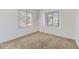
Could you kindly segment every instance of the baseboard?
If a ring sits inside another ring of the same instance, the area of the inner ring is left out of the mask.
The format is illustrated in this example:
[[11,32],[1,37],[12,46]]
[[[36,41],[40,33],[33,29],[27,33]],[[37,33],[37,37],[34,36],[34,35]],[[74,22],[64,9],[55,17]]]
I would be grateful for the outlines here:
[[[60,38],[73,40],[75,39],[71,39],[66,37],[56,35],[43,32],[37,31],[35,32],[33,32],[29,34],[18,37],[13,37],[6,41],[8,41],[13,40],[21,38],[32,35],[36,33],[42,33],[46,35],[48,35],[55,36]],[[3,43],[3,42],[2,41],[2,43]]]
[[[46,35],[56,36],[57,37],[70,40],[75,40],[73,39],[72,39],[60,36],[56,35],[43,32],[37,31],[35,32],[33,32],[29,34],[18,37],[13,38],[8,40],[4,42],[1,43],[4,43],[10,41],[14,41],[15,39],[19,39],[24,37],[32,35],[36,33],[42,33]],[[79,42],[77,40],[75,41],[79,49]]]
[[75,40],[71,38],[70,38],[57,35],[44,32],[41,32],[41,33],[54,36],[66,39],[68,39]]
[[12,37],[8,39],[7,39],[4,41],[0,42],[0,44],[10,41],[14,41],[16,39],[22,38],[26,36],[29,36],[35,33],[39,32],[40,31],[37,31],[27,34],[20,36]]

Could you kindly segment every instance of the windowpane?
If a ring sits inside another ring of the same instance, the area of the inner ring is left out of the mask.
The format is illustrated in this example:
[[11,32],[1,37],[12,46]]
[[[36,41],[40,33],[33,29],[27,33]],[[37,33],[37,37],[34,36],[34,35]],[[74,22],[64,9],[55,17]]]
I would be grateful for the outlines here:
[[26,27],[32,25],[31,23],[32,19],[32,15],[31,12],[21,11],[20,12],[20,26],[22,27]]
[[47,26],[58,27],[59,27],[59,21],[58,17],[59,15],[58,11],[54,11],[46,13],[46,20]]

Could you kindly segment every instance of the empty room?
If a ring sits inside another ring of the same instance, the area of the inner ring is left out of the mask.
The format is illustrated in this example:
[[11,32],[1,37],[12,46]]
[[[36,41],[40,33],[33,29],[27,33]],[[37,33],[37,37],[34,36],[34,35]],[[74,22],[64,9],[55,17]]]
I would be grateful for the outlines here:
[[78,24],[79,20],[79,10],[77,9],[0,9],[0,49],[78,49],[79,47],[79,22]]

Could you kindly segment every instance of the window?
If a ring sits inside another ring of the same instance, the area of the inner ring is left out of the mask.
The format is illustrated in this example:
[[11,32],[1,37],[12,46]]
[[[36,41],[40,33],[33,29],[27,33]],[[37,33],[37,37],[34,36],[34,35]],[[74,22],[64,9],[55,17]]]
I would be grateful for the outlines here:
[[54,11],[46,13],[45,17],[46,15],[45,19],[46,17],[46,22],[47,26],[58,27],[59,27],[59,12],[58,11]]
[[19,23],[20,27],[25,27],[33,25],[32,24],[32,13],[27,11],[19,11],[19,18],[20,16]]

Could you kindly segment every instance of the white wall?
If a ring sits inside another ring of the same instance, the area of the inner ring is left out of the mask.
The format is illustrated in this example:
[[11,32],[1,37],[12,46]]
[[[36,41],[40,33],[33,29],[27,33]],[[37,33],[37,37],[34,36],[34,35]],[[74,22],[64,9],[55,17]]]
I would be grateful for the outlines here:
[[33,24],[31,27],[23,28],[19,28],[18,25],[18,21],[19,19],[18,14],[18,10],[15,10],[11,9],[13,10],[9,9],[3,9],[1,10],[0,11],[0,43],[3,42],[16,38],[22,36],[26,35],[33,32],[37,31],[37,24],[36,26],[37,22],[37,16],[35,15],[37,15],[36,11],[31,10],[29,11],[33,12],[34,17]]
[[59,14],[60,24],[60,26],[61,24],[60,29],[58,29],[51,27],[47,27],[44,22],[45,20],[44,14],[49,11],[54,11],[52,10],[42,10],[40,14],[40,18],[41,16],[40,21],[40,26],[41,30],[39,31],[52,34],[65,37],[69,38],[74,39],[75,31],[75,10],[67,10],[69,9],[65,10],[66,9],[62,10],[59,10]]
[[79,48],[79,9],[77,10],[76,11],[76,21],[75,28],[76,30],[75,39],[78,46]]
[[32,12],[33,12],[34,17],[33,24],[31,27],[23,28],[19,28],[18,25],[18,21],[19,19],[18,14],[18,10],[12,10],[14,9],[10,10],[12,9],[5,10],[7,9],[4,9],[0,10],[0,43],[3,42],[16,38],[22,36],[35,32],[39,30],[39,31],[52,34],[65,37],[75,39],[78,45],[79,45],[79,37],[78,37],[79,35],[78,31],[79,33],[79,22],[78,24],[79,20],[79,10],[75,11],[77,10],[67,10],[69,9],[65,10],[60,10],[59,17],[61,25],[60,23],[61,26],[60,29],[57,29],[50,27],[45,26],[44,20],[45,22],[44,13],[50,11],[53,11],[51,10],[43,10],[39,11],[33,10],[28,10]]

